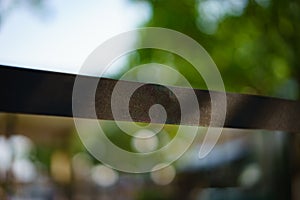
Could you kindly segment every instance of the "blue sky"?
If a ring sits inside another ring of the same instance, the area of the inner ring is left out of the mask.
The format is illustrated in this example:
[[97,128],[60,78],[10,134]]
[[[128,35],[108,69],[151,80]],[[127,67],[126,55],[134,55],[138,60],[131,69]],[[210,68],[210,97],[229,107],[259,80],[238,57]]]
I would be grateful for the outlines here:
[[49,0],[47,4],[48,15],[46,17],[40,16],[33,12],[25,6],[15,7],[3,21],[0,28],[0,63],[8,65],[63,72],[76,73],[79,71],[80,67],[89,54],[104,41],[117,34],[137,27],[150,17],[151,13],[147,4],[143,3],[132,3],[127,0],[116,0],[106,1],[92,0],[88,1],[76,0]]

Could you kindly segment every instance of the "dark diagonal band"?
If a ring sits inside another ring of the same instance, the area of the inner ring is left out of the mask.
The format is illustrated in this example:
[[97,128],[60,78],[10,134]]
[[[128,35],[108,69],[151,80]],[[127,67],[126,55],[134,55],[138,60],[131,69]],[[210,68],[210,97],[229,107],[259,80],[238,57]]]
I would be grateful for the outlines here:
[[[73,87],[76,75],[70,74],[44,71],[4,66],[0,66],[0,112],[34,114],[73,117],[91,118],[84,112],[79,116],[73,116],[72,109],[72,95]],[[227,93],[227,112],[224,127],[236,128],[257,129],[280,130],[295,132],[300,132],[300,127],[299,119],[300,117],[300,101],[295,101],[275,98],[250,95]],[[148,109],[154,104],[162,104],[168,113],[167,124],[180,124],[180,116],[181,116],[179,104],[174,96],[166,87],[157,85],[133,82],[121,81],[120,84],[126,84],[127,87],[131,87],[137,84],[141,86],[131,97],[129,109],[133,120],[139,122],[149,122]],[[111,109],[111,95],[117,80],[101,78],[95,97],[96,107],[96,112],[99,119],[110,120],[114,120]],[[211,113],[210,96],[208,91],[195,89],[200,108],[200,121],[190,118],[186,125],[195,125],[206,126],[210,125]],[[179,88],[174,88],[184,98],[185,91],[191,89]],[[89,102],[80,102],[85,110],[94,109],[89,106]],[[125,117],[118,120],[130,121]],[[214,95],[220,95],[220,92],[213,92]],[[83,77],[89,80],[95,77]],[[190,112],[194,112],[192,108]]]

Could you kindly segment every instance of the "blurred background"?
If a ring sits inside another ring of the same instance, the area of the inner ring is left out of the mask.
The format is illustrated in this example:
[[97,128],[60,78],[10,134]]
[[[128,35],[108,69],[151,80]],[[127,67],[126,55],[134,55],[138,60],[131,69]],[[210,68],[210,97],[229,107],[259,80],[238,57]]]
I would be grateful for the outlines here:
[[[76,74],[87,57],[96,47],[109,38],[121,32],[140,27],[156,26],[177,30],[193,38],[206,49],[220,70],[227,92],[263,95],[295,100],[299,99],[300,68],[297,60],[300,55],[300,0],[185,0],[181,1],[167,0],[123,0],[101,1],[92,0],[87,2],[76,0],[0,0],[0,64]],[[200,127],[198,136],[192,146],[178,161],[160,171],[144,174],[131,174],[119,172],[109,168],[93,158],[85,149],[78,136],[71,118],[0,113],[0,199],[136,199],[140,200],[163,199],[219,200],[224,199],[270,199],[275,200],[300,199],[300,138],[298,134],[279,131],[224,129],[216,147],[206,158],[199,160],[197,154],[205,133],[206,127]],[[169,52],[159,50],[147,49],[133,52],[120,58],[107,70],[105,76],[118,79],[129,70],[140,64],[155,62],[171,66],[185,76],[193,87],[205,89],[206,85],[186,60]],[[101,121],[109,138],[117,145],[125,150],[137,152],[147,152],[160,148],[172,140],[178,127],[166,125],[159,134],[146,141],[136,140],[123,133],[113,121]],[[170,85],[180,85],[177,77],[169,74],[158,66],[153,66],[149,72],[141,72],[137,70],[127,79],[135,81],[147,82],[149,75]],[[131,41],[132,45],[143,40],[142,34]],[[145,135],[153,130],[141,129],[137,134]],[[96,74],[90,71],[91,76]]]

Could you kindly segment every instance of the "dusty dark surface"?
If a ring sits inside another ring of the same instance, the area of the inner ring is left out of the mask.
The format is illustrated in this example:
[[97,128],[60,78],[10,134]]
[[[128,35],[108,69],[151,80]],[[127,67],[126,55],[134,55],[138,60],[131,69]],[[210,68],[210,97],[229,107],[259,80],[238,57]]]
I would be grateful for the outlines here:
[[[0,66],[0,89],[1,93],[0,104],[0,112],[35,114],[73,117],[72,108],[72,99],[73,87],[76,75],[60,73],[18,68],[6,66]],[[227,99],[227,111],[225,127],[236,128],[264,129],[275,130],[282,130],[296,132],[300,132],[300,124],[298,120],[300,116],[300,103],[295,101],[258,96],[226,93]],[[129,112],[134,121],[143,122],[149,122],[148,110],[154,104],[162,104],[167,112],[167,123],[172,124],[182,124],[208,126],[210,122],[211,114],[211,106],[209,92],[202,90],[194,90],[197,96],[200,109],[200,121],[191,116],[187,122],[181,122],[181,115],[179,103],[172,92],[167,88],[163,86],[122,81],[121,84],[125,84],[129,87],[137,85],[141,86],[133,94],[130,100]],[[95,97],[95,104],[87,101],[82,101],[78,102],[82,107],[82,112],[75,117],[91,118],[90,111],[95,108],[91,105],[95,105],[96,109],[97,118],[107,120],[114,120],[111,109],[111,97],[112,91],[117,81],[110,79],[102,78],[98,85]],[[174,88],[179,94],[184,96],[186,91],[191,89],[181,88]],[[186,115],[192,115],[194,111],[192,108],[189,113],[183,113]],[[92,77],[81,77],[88,80],[96,79]],[[120,116],[121,120],[128,121],[128,118]],[[219,92],[214,92],[215,95],[223,95]]]

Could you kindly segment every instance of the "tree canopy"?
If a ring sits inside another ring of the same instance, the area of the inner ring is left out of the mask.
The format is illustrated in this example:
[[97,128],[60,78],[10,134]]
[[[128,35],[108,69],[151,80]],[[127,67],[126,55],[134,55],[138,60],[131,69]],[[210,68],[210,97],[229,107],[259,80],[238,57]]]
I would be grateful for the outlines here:
[[[268,95],[286,98],[296,99],[298,96],[300,76],[298,58],[300,54],[300,2],[296,0],[282,1],[284,0],[244,0],[240,1],[226,0],[222,1],[218,0],[186,0],[182,1],[164,0],[144,0],[152,7],[152,15],[149,21],[144,24],[145,27],[161,27],[173,29],[181,32],[191,37],[200,43],[208,52],[214,60],[220,71],[227,91],[244,93]],[[145,51],[139,54],[139,62],[148,62],[152,60],[156,60],[167,63],[169,59],[167,51],[158,53],[157,49],[151,51]],[[183,64],[183,61],[178,58],[173,64],[184,74],[186,74],[194,87],[204,87],[203,82],[199,81],[185,66],[187,63]],[[130,66],[134,66],[134,61]]]

